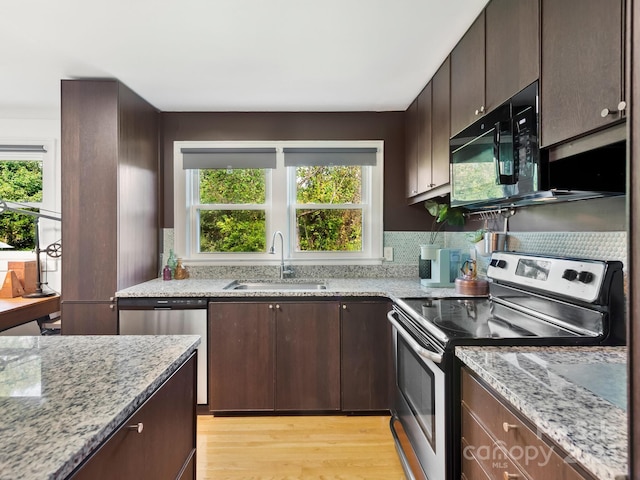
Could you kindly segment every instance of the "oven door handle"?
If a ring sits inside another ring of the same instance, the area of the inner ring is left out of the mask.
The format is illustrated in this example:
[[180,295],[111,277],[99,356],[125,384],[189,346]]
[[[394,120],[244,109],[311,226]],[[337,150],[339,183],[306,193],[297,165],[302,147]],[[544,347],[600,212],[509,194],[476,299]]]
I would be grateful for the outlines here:
[[388,320],[392,325],[415,352],[422,357],[435,363],[440,364],[442,361],[442,355],[427,349],[418,344],[411,336],[393,316],[395,311],[389,311],[387,315]]

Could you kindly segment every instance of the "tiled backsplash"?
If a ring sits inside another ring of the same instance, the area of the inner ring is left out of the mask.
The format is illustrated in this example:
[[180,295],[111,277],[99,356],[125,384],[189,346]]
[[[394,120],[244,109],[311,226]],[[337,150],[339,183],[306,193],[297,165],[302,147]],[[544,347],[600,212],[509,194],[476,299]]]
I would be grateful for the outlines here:
[[[512,250],[530,253],[539,253],[597,259],[619,260],[626,264],[627,248],[627,236],[625,231],[619,232],[522,232],[508,233],[508,250]],[[384,237],[385,247],[392,247],[394,251],[394,262],[401,263],[417,263],[420,250],[419,245],[426,243],[427,233],[423,232],[385,232]],[[458,248],[468,252],[473,246],[470,232],[446,232],[440,235],[439,244],[448,248]]]
[[[627,233],[621,232],[518,232],[508,234],[507,249],[523,252],[608,260],[618,260],[623,262],[626,272],[627,256]],[[296,276],[309,278],[330,277],[361,278],[370,277],[418,277],[417,267],[421,244],[428,243],[429,232],[384,232],[384,247],[393,247],[393,262],[384,262],[379,266],[295,266]],[[237,266],[193,266],[188,268],[193,278],[240,278],[269,277],[277,275],[277,267],[267,266],[263,268]],[[457,248],[466,253],[473,247],[470,232],[444,232],[438,234],[436,244],[441,247]],[[163,233],[163,262],[168,258],[169,250],[173,245],[173,229],[165,229]],[[481,274],[485,272],[489,257],[477,256],[478,270]]]

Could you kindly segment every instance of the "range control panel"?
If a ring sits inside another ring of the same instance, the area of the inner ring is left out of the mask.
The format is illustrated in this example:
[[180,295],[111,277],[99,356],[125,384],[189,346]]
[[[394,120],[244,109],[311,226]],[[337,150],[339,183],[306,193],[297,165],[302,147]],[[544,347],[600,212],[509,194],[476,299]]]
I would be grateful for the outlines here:
[[595,260],[572,259],[511,252],[493,252],[486,275],[498,282],[502,281],[528,288],[533,288],[591,303],[597,300],[602,286],[608,262]]

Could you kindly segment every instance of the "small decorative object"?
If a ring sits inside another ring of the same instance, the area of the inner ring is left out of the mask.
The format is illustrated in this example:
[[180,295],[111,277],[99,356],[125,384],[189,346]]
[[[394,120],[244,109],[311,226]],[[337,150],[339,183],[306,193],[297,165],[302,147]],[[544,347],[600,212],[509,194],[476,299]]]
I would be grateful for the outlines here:
[[188,278],[188,272],[186,268],[182,265],[182,259],[178,258],[177,260],[177,264],[175,270],[174,277],[176,280],[180,280]]
[[167,265],[169,266],[171,273],[172,277],[176,276],[175,275],[175,271],[177,264],[177,259],[174,253],[173,249],[170,249],[170,253],[167,261]]
[[20,296],[25,293],[20,281],[16,274],[13,270],[8,270],[3,284],[0,290],[0,298],[12,298]]
[[468,260],[463,265],[461,269],[462,277],[456,278],[455,283],[455,287],[456,293],[467,295],[482,296],[488,295],[488,280],[477,279],[476,262],[473,260]]
[[163,280],[168,281],[166,280],[171,280],[172,276],[171,272],[171,268],[167,265],[166,265],[163,270],[162,275]]

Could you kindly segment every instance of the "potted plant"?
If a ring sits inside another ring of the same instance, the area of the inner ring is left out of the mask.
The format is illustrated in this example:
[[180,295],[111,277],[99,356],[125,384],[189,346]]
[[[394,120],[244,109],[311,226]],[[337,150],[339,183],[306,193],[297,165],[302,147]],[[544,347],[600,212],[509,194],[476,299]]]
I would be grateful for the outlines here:
[[445,225],[460,226],[464,225],[465,221],[464,213],[462,209],[454,207],[450,207],[449,203],[439,203],[434,200],[427,200],[424,205],[427,210],[433,217],[429,239],[429,244],[434,244],[437,238],[437,234],[442,230]]
[[464,225],[465,221],[464,213],[462,209],[454,207],[450,207],[449,203],[441,203],[434,200],[428,200],[423,204],[427,210],[433,217],[428,245],[421,245],[421,256],[424,260],[431,259],[435,259],[438,248],[434,246],[438,233],[443,229],[445,225],[460,226]]

